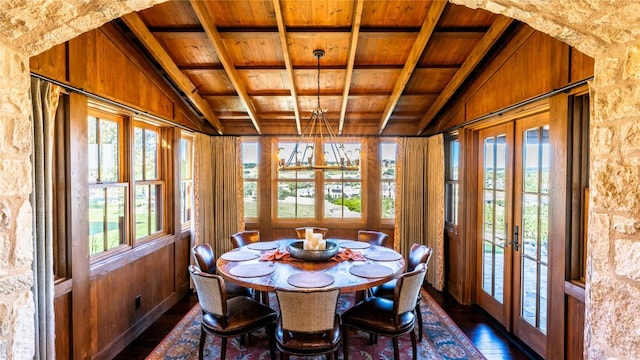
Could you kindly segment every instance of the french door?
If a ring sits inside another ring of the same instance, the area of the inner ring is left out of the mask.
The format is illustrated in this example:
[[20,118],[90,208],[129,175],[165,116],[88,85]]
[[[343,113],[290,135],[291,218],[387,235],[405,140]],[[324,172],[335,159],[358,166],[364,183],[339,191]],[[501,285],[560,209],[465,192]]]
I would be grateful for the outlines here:
[[478,191],[478,260],[477,303],[535,351],[544,357],[546,348],[548,281],[549,265],[548,261],[549,187],[550,151],[548,112],[528,116],[505,124],[479,131]]

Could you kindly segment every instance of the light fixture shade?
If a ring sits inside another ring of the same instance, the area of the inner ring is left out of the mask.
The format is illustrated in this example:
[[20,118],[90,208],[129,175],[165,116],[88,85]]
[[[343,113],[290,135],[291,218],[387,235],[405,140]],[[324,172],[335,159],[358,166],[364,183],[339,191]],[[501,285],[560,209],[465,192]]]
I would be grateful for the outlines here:
[[[359,170],[360,166],[359,150],[356,155],[351,151],[347,151],[343,143],[338,140],[338,135],[334,132],[327,119],[326,114],[326,110],[321,108],[320,103],[320,59],[325,54],[323,50],[314,50],[313,54],[317,58],[318,66],[317,108],[313,110],[307,124],[291,152],[285,154],[284,148],[279,148],[277,155],[278,171],[317,170],[343,170],[354,171]],[[329,149],[325,149],[320,159],[317,158],[315,148],[316,144],[324,144],[326,139],[330,145]]]

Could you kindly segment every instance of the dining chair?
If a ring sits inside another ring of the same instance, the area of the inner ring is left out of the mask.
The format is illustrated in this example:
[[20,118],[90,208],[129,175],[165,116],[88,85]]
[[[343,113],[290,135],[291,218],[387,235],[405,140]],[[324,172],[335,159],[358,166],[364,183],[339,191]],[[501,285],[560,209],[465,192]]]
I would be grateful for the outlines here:
[[[406,261],[407,271],[413,271],[418,265],[422,263],[428,268],[428,264],[433,252],[431,247],[414,243],[411,248]],[[389,299],[393,299],[394,293],[397,286],[397,279],[395,279],[370,289],[369,295]],[[421,299],[422,299],[421,291],[418,292],[416,307],[416,313],[418,325],[418,340],[422,342],[423,330],[422,318],[420,308]]]
[[426,266],[421,263],[412,271],[401,274],[397,280],[397,287],[392,300],[373,296],[364,299],[346,311],[341,316],[343,331],[344,360],[348,360],[349,339],[348,332],[349,328],[361,330],[375,335],[391,337],[393,342],[394,354],[394,359],[399,360],[399,353],[398,338],[402,335],[409,333],[411,338],[413,359],[417,358],[417,350],[415,330],[416,319],[415,310],[418,293],[421,288],[426,272]]
[[[310,228],[308,227],[299,227],[294,229],[296,233],[298,239],[305,239],[305,233],[307,228]],[[322,234],[322,237],[325,238],[328,231],[328,229],[327,228],[315,227],[310,227],[313,229],[313,233],[318,233]]]
[[269,337],[269,347],[271,359],[275,360],[275,344],[274,335],[277,313],[268,306],[247,297],[240,296],[232,298],[227,298],[226,287],[222,277],[200,271],[193,265],[189,265],[189,271],[197,291],[199,303],[202,309],[201,334],[199,345],[199,360],[203,359],[204,346],[207,334],[221,337],[221,359],[226,360],[227,338],[248,334],[264,327]]
[[358,233],[358,241],[368,242],[372,245],[382,246],[386,246],[386,245],[390,236],[382,232],[366,230],[359,230]]
[[[216,274],[216,259],[213,250],[210,245],[205,243],[203,244],[194,246],[191,251],[196,264],[198,265],[200,271],[211,274]],[[253,292],[252,290],[230,282],[226,282],[226,289],[227,297],[231,298],[239,296],[244,296],[253,297]]]
[[238,232],[230,236],[230,239],[234,248],[238,248],[249,244],[259,242],[260,240],[260,235],[258,230],[248,230],[244,231]]
[[342,336],[340,324],[340,317],[336,312],[339,292],[339,288],[329,288],[327,289],[312,289],[294,290],[276,289],[276,295],[279,303],[280,313],[276,327],[275,336],[277,347],[281,353],[281,359],[289,359],[289,355],[304,356],[319,355],[326,354],[327,359],[333,358],[337,360],[339,347]]

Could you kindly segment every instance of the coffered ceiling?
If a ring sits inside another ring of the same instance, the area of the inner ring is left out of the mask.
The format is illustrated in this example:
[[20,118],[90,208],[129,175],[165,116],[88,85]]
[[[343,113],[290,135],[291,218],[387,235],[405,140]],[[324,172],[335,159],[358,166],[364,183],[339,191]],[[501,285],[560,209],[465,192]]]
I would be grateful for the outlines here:
[[303,129],[317,103],[318,71],[314,49],[324,50],[325,56],[320,59],[320,102],[333,128],[342,135],[419,135],[426,129],[509,30],[512,20],[481,10],[475,10],[441,1],[321,0],[244,0],[186,1],[168,2],[122,18],[125,30],[155,62],[159,68],[200,114],[223,135],[296,135]]

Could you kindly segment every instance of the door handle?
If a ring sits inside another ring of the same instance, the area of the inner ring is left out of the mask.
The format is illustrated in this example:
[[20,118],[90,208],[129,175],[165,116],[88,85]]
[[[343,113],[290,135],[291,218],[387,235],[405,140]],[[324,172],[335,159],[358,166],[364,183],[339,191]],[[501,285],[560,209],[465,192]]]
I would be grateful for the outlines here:
[[513,245],[515,251],[518,251],[519,249],[519,227],[518,225],[514,225],[514,231],[512,241],[508,242]]

